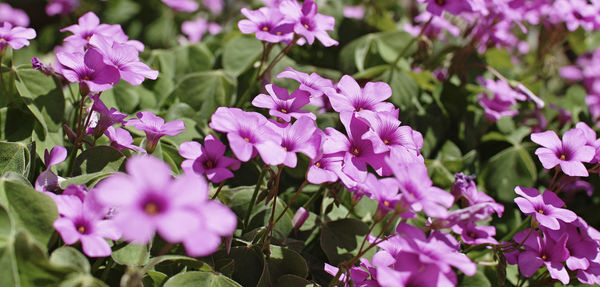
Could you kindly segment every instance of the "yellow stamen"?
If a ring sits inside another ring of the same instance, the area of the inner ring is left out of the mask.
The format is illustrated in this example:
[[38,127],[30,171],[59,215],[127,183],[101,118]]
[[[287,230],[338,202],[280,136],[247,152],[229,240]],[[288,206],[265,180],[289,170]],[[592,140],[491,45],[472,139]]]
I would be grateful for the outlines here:
[[542,257],[542,260],[547,260],[547,256],[546,255],[542,255],[541,259]]
[[82,234],[84,234],[86,230],[87,229],[83,226],[81,226],[77,228],[78,232]]
[[543,214],[544,214],[544,211],[540,209],[539,208],[538,213]]
[[320,162],[318,162],[314,164],[316,165],[314,166],[320,167],[321,166]]
[[249,138],[248,139],[247,137],[243,139],[247,142],[249,142]]
[[284,150],[287,151],[288,151],[287,147],[283,147]]
[[389,141],[388,140],[384,140],[384,144],[389,145]]
[[307,29],[309,29],[309,25],[308,24],[304,24],[304,27]]
[[287,113],[287,110],[283,108],[279,110],[283,113]]
[[562,160],[565,160],[566,158],[564,154],[560,156],[561,161]]
[[278,32],[280,31],[276,32],[276,35],[281,35],[282,33],[283,32]]
[[263,31],[268,31],[269,29],[269,28],[265,26],[265,27],[262,28]]
[[389,205],[391,204],[387,201],[384,201],[384,205],[387,207],[391,206]]

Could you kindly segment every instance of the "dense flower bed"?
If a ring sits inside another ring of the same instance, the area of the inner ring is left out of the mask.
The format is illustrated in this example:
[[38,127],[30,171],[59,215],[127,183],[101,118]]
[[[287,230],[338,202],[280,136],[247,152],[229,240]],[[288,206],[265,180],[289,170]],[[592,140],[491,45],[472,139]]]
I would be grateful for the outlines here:
[[600,284],[600,241],[597,187],[600,168],[600,141],[597,137],[600,102],[600,2],[580,0],[375,0],[371,1],[267,0],[259,1],[197,0],[34,0],[0,3],[0,286],[547,286],[555,284]]

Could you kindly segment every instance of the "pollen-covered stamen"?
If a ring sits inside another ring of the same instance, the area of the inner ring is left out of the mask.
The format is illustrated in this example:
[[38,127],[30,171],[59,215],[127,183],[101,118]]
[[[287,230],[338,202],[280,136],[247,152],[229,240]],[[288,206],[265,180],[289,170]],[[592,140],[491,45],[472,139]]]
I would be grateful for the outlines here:
[[543,259],[545,262],[548,258],[548,256],[544,254],[541,256],[542,261]]
[[385,200],[387,201],[384,201],[384,205],[387,207],[391,206],[390,205],[389,201]]
[[82,234],[85,234],[86,230],[85,226],[79,226],[77,229],[78,232]]
[[351,153],[356,156],[359,156],[360,155],[360,151],[357,147],[353,147],[351,150]]
[[263,26],[261,30],[266,32],[270,30],[269,29],[267,26]]
[[320,167],[321,167],[321,163],[320,162],[316,162],[315,165],[315,166]]
[[566,160],[566,156],[563,154],[561,154],[560,157],[561,160]]
[[83,80],[85,80],[89,81],[90,79],[91,78],[87,75],[83,77]]
[[382,141],[385,143],[383,144],[389,145],[390,143],[390,141],[386,139],[387,140]]
[[247,137],[246,137],[243,139],[247,142],[249,142],[249,138]]
[[540,214],[544,214],[544,211],[542,209],[538,209],[537,213],[538,212]]
[[287,110],[285,108],[281,108],[280,111],[280,112],[285,113],[287,113]]

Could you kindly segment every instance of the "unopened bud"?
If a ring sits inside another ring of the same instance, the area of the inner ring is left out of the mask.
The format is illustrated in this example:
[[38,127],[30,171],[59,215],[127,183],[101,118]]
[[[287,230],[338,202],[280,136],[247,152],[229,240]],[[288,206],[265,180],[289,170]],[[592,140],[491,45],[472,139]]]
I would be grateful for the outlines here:
[[300,207],[295,214],[292,220],[292,221],[294,228],[294,229],[298,229],[302,226],[309,216],[309,213],[304,207]]

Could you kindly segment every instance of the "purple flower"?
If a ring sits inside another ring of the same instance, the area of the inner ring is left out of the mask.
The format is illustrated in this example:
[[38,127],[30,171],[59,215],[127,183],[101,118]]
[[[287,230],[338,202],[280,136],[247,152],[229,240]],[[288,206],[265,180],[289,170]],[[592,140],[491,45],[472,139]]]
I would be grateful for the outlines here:
[[177,135],[185,130],[184,122],[180,120],[173,121],[165,123],[163,119],[148,111],[144,111],[136,114],[139,119],[132,119],[127,121],[126,126],[132,126],[139,130],[145,131],[146,137],[146,145],[145,147],[149,154],[155,150],[160,138],[166,135],[173,136]]
[[452,186],[451,191],[456,199],[462,198],[466,203],[465,205],[471,206],[483,203],[487,204],[488,208],[485,213],[488,215],[490,215],[495,212],[500,218],[502,215],[504,210],[504,206],[498,203],[491,197],[482,191],[478,191],[474,181],[475,176],[467,176],[461,173],[457,173],[455,176],[455,182]]
[[522,242],[525,240],[524,246],[525,250],[518,255],[518,266],[521,273],[526,277],[531,277],[542,265],[546,266],[551,277],[559,280],[564,284],[569,284],[569,276],[567,271],[564,267],[563,262],[568,258],[569,254],[566,248],[566,243],[568,239],[568,234],[563,234],[558,241],[554,241],[548,237],[543,237],[534,232],[526,239],[527,234],[531,231],[527,229],[516,234],[514,238],[516,242]]
[[162,0],[162,2],[171,8],[177,11],[186,12],[193,12],[199,9],[199,5],[196,1],[192,0]]
[[129,159],[126,164],[127,174],[117,173],[100,182],[96,188],[96,195],[100,203],[106,206],[116,208],[112,219],[125,240],[141,243],[147,243],[152,239],[156,231],[168,242],[175,243],[184,240],[191,231],[200,227],[201,221],[195,208],[202,205],[208,194],[208,185],[204,179],[195,175],[182,175],[173,181],[169,165],[156,158],[149,156],[137,156]]
[[242,33],[247,34],[255,33],[257,39],[273,43],[284,42],[291,41],[292,37],[290,34],[293,32],[293,24],[287,23],[283,23],[284,16],[277,8],[267,7],[263,7],[257,10],[251,10],[244,8],[241,9],[241,13],[249,19],[243,19],[238,22],[238,27]]
[[397,180],[393,178],[386,178],[378,179],[371,173],[369,173],[364,183],[365,186],[363,188],[369,192],[370,197],[378,202],[378,206],[377,208],[376,215],[379,218],[384,218],[387,214],[389,212],[395,209],[397,204],[403,205],[401,204],[402,195],[399,192],[399,185]]
[[203,18],[197,18],[196,20],[186,21],[183,23],[181,28],[183,33],[188,37],[189,42],[194,43],[200,42],[204,34],[208,32],[212,35],[218,34],[221,30],[221,27],[216,23],[212,22],[208,22]]
[[35,182],[35,190],[42,192],[47,192],[55,190],[60,188],[59,183],[64,179],[58,176],[52,172],[51,167],[58,164],[62,162],[66,159],[67,155],[67,150],[62,146],[54,146],[51,151],[45,150],[44,155],[44,161],[46,168],[38,177]]
[[485,88],[489,90],[493,96],[492,99],[488,93],[483,93],[478,95],[480,105],[485,109],[486,117],[491,121],[495,122],[505,116],[514,116],[518,114],[518,111],[512,108],[517,102],[517,100],[522,101],[526,100],[526,96],[513,90],[507,82],[502,80],[495,81],[488,79],[479,78],[479,80]]
[[365,9],[363,6],[359,5],[360,6],[344,6],[343,13],[344,17],[349,18],[359,19],[363,19],[365,14]]
[[3,53],[6,48],[10,46],[15,50],[21,49],[25,46],[29,46],[29,40],[30,40],[36,37],[36,33],[34,29],[21,27],[14,27],[8,22],[4,22],[0,30],[0,53]]
[[81,52],[65,53],[67,52],[59,52],[56,56],[58,61],[62,67],[60,73],[70,82],[74,83],[79,82],[81,88],[86,89],[92,92],[100,92],[110,89],[114,84],[118,82],[120,78],[119,71],[114,67],[107,65],[103,62],[103,56],[96,49],[88,49],[85,53]]
[[134,140],[131,135],[127,130],[120,128],[115,128],[111,126],[106,129],[104,133],[111,141],[111,146],[118,150],[127,149],[135,150],[141,152],[146,152],[145,150],[137,146],[133,145]]
[[92,198],[88,196],[82,201],[79,197],[72,195],[61,195],[57,205],[61,217],[56,220],[53,225],[67,245],[72,245],[79,241],[85,254],[90,257],[105,257],[111,255],[111,248],[104,238],[107,238],[115,241],[119,239],[121,235],[119,231],[114,225],[112,220],[104,220],[106,214],[98,211]]
[[322,153],[316,156],[311,162],[306,177],[307,181],[313,184],[321,184],[327,182],[337,182],[339,173],[343,175],[341,171],[344,154],[345,153],[339,152],[338,153],[330,154],[323,155]]
[[317,13],[317,4],[312,0],[307,0],[303,2],[302,6],[295,0],[287,0],[289,1],[284,1],[279,5],[279,9],[286,17],[286,22],[290,22],[294,24],[294,32],[299,35],[304,36],[309,44],[313,44],[315,37],[326,47],[338,45],[338,42],[331,38],[326,31],[334,30],[335,20],[333,17],[324,15]]
[[198,257],[209,255],[217,250],[221,243],[221,237],[231,237],[237,226],[237,217],[228,207],[216,201],[211,200],[205,202],[201,205],[196,206],[196,212],[200,222],[200,226],[194,229],[184,238],[183,243],[188,255]]
[[403,163],[387,158],[386,161],[390,166],[398,182],[400,190],[402,194],[402,200],[412,211],[417,212],[423,211],[428,216],[438,218],[444,218],[448,213],[448,208],[452,206],[454,199],[452,195],[445,191],[434,186],[428,175],[426,166],[422,163]]
[[340,114],[340,118],[346,130],[347,136],[329,126],[326,130],[326,139],[323,145],[324,154],[331,154],[340,152],[344,152],[344,158],[342,170],[348,177],[357,182],[361,182],[365,180],[367,176],[367,163],[374,167],[381,174],[384,162],[381,154],[376,154],[370,141],[362,139],[362,136],[370,129],[365,123],[355,117],[351,112],[350,114]]
[[441,16],[444,10],[452,14],[457,15],[464,12],[468,12],[472,11],[471,5],[469,1],[463,0],[418,0],[421,2],[427,2],[427,11],[435,15]]
[[234,176],[231,170],[237,170],[240,166],[240,161],[224,156],[226,146],[222,143],[217,138],[212,135],[207,135],[204,140],[204,146],[196,142],[191,141],[182,143],[179,147],[179,153],[185,160],[181,164],[182,169],[187,173],[206,174],[207,178],[212,182],[217,183]]
[[66,15],[68,14],[76,8],[79,4],[80,0],[51,0],[49,4],[46,6],[45,10],[47,15],[52,16],[60,14],[62,15]]
[[594,158],[595,152],[594,148],[586,145],[586,140],[582,131],[578,129],[571,129],[564,134],[562,138],[562,143],[554,131],[547,131],[540,133],[535,133],[531,134],[531,140],[544,147],[537,148],[535,152],[545,169],[550,169],[559,165],[564,173],[570,176],[588,176],[588,172],[582,162],[590,162]]
[[568,239],[565,247],[566,247],[569,252],[569,256],[566,260],[567,267],[571,270],[587,270],[596,259],[599,254],[599,248],[600,246],[596,236],[592,233],[596,232],[581,218],[576,218],[578,219],[570,223],[561,223],[561,228],[558,230],[547,230],[546,234],[555,241],[559,241],[563,234],[568,234]]
[[18,26],[25,27],[29,26],[30,19],[27,15],[23,10],[14,8],[7,3],[0,3],[0,23],[7,22],[14,26]]
[[139,85],[147,78],[154,80],[158,77],[158,71],[150,69],[147,65],[140,61],[138,51],[134,46],[114,41],[110,42],[110,39],[98,34],[91,36],[89,43],[103,55],[103,62],[107,65],[112,66],[118,70],[122,79],[133,85]]
[[494,226],[485,226],[477,225],[474,223],[470,223],[465,225],[455,225],[451,228],[453,232],[461,235],[463,242],[470,245],[489,244],[498,244],[498,242],[492,237],[496,234],[496,230]]
[[236,157],[242,162],[246,162],[259,153],[262,159],[266,164],[273,165],[281,164],[285,160],[286,154],[285,150],[281,147],[281,137],[271,126],[270,122],[262,115],[254,112],[246,112],[236,108],[219,107],[216,112],[212,115],[209,126],[215,130],[220,132],[227,133],[227,137],[231,148]]
[[276,128],[282,139],[281,145],[286,152],[286,156],[283,164],[288,167],[295,168],[297,163],[296,151],[302,153],[309,157],[311,160],[316,158],[318,152],[321,145],[321,141],[320,130],[317,131],[317,128],[314,120],[308,117],[300,117],[294,124],[290,124],[283,128]]
[[392,91],[389,85],[383,82],[369,82],[361,89],[355,79],[348,75],[344,75],[337,85],[339,92],[331,92],[327,94],[333,108],[336,112],[343,112],[347,111],[352,112],[358,112],[364,110],[369,110],[374,112],[393,111],[395,108],[393,104],[388,102],[383,102],[392,95]]
[[514,201],[519,207],[522,212],[527,215],[532,215],[540,225],[552,230],[556,230],[560,228],[559,220],[566,222],[572,222],[577,219],[577,215],[570,210],[561,208],[566,204],[555,194],[551,191],[547,191],[542,194],[535,188],[527,188],[517,186],[514,191],[521,196],[514,199]]
[[586,145],[589,146],[593,147],[595,150],[595,155],[591,162],[592,163],[597,163],[600,159],[600,139],[596,139],[596,132],[585,123],[584,122],[580,122],[576,124],[576,128],[580,130],[583,134],[584,137],[586,141]]
[[120,25],[116,24],[117,25],[100,24],[99,18],[93,12],[89,12],[78,18],[78,24],[69,26],[60,30],[62,32],[68,31],[74,34],[64,39],[68,44],[74,48],[85,48],[92,36],[97,34],[102,36],[115,42],[125,43],[134,47],[139,51],[144,51],[144,46],[141,42],[133,40],[129,40],[127,35],[123,31]]
[[269,84],[264,87],[270,95],[260,94],[255,97],[252,102],[253,106],[269,109],[269,114],[279,118],[286,122],[290,122],[292,117],[298,119],[301,117],[308,117],[316,121],[316,116],[312,113],[308,111],[300,110],[304,106],[309,103],[309,93],[302,90],[297,90],[290,94],[288,93],[287,89],[270,84]]
[[326,91],[333,89],[333,82],[330,80],[322,77],[315,73],[309,74],[297,71],[290,67],[287,67],[285,70],[277,75],[277,78],[286,78],[295,80],[300,83],[299,90],[306,91],[310,93],[311,104],[315,104],[313,99],[317,98],[322,97]]
[[223,0],[203,0],[202,2],[204,6],[214,14],[219,14],[222,12],[224,5],[224,4]]
[[367,122],[371,129],[364,134],[362,138],[371,141],[375,152],[380,153],[387,152],[394,148],[401,146],[413,152],[418,156],[423,145],[423,138],[421,134],[408,126],[400,126],[401,122],[398,119],[398,110],[387,112],[384,111],[376,113],[365,110],[365,112],[357,113],[356,117],[364,120]]
[[124,123],[124,119],[128,116],[121,113],[114,108],[108,109],[102,101],[99,94],[95,94],[95,95],[88,96],[93,100],[92,111],[99,114],[99,118],[94,125],[90,124],[90,127],[93,128],[93,134],[96,139],[103,135],[107,128],[119,123],[120,124]]

